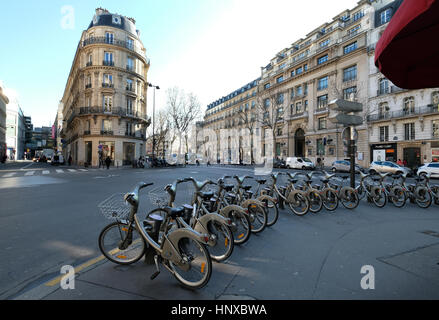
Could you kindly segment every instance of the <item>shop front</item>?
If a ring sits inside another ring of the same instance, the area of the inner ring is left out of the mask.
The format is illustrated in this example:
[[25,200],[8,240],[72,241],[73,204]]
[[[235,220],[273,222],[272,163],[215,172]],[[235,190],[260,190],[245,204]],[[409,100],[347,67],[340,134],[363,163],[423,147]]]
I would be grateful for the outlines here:
[[370,158],[374,161],[391,161],[396,163],[398,161],[397,152],[397,144],[395,143],[388,143],[386,144],[374,144],[370,146]]

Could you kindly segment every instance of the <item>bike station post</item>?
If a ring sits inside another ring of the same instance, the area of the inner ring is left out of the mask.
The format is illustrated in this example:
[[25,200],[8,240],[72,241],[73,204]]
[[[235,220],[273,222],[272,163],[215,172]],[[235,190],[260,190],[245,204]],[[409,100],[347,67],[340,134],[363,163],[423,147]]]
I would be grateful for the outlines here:
[[350,158],[350,175],[351,187],[355,189],[355,165],[356,145],[356,141],[358,138],[358,134],[354,126],[363,124],[363,117],[354,114],[363,110],[363,105],[357,102],[340,99],[337,99],[330,102],[328,106],[330,110],[329,119],[331,122],[343,125],[345,127],[342,134],[343,141],[348,148],[348,155]]

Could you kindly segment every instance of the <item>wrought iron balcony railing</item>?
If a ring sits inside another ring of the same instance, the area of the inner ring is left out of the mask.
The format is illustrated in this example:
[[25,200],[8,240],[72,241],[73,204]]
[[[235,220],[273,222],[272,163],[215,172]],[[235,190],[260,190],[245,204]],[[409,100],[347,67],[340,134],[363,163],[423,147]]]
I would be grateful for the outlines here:
[[386,120],[398,118],[403,118],[420,115],[430,114],[434,114],[439,113],[439,105],[426,105],[428,106],[416,107],[411,109],[405,110],[404,109],[395,111],[390,111],[369,115],[367,117],[367,121],[370,122]]

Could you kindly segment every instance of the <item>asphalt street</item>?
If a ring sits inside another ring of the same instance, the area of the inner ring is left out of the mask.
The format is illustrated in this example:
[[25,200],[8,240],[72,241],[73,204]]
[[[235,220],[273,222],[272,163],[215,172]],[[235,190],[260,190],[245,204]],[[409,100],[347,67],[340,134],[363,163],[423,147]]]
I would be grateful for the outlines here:
[[[290,299],[423,298],[439,298],[439,206],[423,210],[410,203],[400,210],[389,205],[381,210],[363,200],[356,210],[350,211],[341,207],[332,213],[325,211],[300,217],[292,215],[288,210],[281,211],[279,221],[272,227],[252,239],[244,246],[236,249],[229,261],[213,268],[219,271],[205,290],[197,294],[180,289],[176,291],[176,281],[170,276],[161,275],[151,283],[148,274],[141,279],[148,282],[139,288],[136,272],[124,268],[125,283],[130,282],[125,289],[140,298],[163,299],[214,299],[225,296],[251,297],[257,299]],[[243,167],[201,167],[142,169],[123,168],[101,169],[66,167],[53,167],[48,164],[21,163],[0,167],[0,229],[1,239],[0,256],[0,300],[17,297],[60,275],[60,268],[64,265],[78,266],[101,255],[96,242],[100,231],[109,221],[104,218],[97,207],[99,203],[113,194],[129,192],[139,181],[154,182],[156,187],[162,187],[178,178],[190,176],[202,180],[207,178],[216,179],[226,174],[253,175],[254,169]],[[84,286],[100,285],[110,287],[119,269],[108,262],[92,280],[92,272],[84,279]],[[363,266],[374,266],[377,287],[373,290],[363,290],[360,285],[363,275],[361,271]],[[145,192],[139,212],[147,212],[152,207]],[[75,299],[75,295],[61,291],[51,298]],[[117,291],[107,295],[94,295],[95,299],[117,298]],[[151,272],[152,268],[139,261],[132,270],[146,268]],[[152,296],[149,285],[159,288]],[[182,195],[191,193],[183,188]],[[102,270],[108,271],[106,277]]]

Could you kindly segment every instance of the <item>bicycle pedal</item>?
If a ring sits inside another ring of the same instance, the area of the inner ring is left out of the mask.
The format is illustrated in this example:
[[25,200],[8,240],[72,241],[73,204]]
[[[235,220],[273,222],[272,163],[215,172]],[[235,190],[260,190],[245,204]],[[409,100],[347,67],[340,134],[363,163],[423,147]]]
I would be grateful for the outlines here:
[[153,280],[160,274],[160,271],[156,271],[155,273],[151,275],[150,279]]

